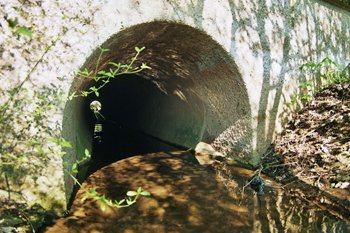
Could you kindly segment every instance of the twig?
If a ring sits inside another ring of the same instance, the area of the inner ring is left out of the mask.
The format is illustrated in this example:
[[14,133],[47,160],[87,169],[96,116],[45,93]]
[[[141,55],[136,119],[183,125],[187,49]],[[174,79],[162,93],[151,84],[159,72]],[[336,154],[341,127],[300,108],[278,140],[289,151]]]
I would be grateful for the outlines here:
[[275,150],[271,149],[273,150],[269,150],[268,153],[267,153],[260,159],[262,160],[273,152]]
[[299,162],[292,162],[290,163],[277,165],[269,166],[263,169],[263,170],[274,167],[285,166],[293,164],[297,164]]
[[11,193],[10,186],[8,180],[8,178],[6,172],[4,172],[4,173],[6,184],[8,188],[8,198],[10,201],[11,197]]

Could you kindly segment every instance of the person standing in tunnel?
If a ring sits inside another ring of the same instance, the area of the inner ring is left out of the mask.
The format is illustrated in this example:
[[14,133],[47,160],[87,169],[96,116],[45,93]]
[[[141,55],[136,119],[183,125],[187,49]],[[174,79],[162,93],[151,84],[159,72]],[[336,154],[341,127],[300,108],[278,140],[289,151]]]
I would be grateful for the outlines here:
[[94,129],[94,138],[95,142],[100,143],[102,142],[102,135],[104,118],[100,111],[102,107],[101,103],[98,101],[96,100],[92,102],[91,101],[90,108],[93,111],[96,118],[96,121]]

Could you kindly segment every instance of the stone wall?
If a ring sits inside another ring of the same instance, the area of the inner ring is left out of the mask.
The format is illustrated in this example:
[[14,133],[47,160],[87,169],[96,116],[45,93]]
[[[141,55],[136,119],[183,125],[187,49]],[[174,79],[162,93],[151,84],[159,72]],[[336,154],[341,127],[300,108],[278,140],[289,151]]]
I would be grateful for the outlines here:
[[[76,77],[76,71],[83,67],[93,67],[96,56],[96,48],[104,43],[112,48],[117,57],[111,59],[126,61],[131,57],[134,46],[147,46],[139,60],[154,66],[153,72],[145,73],[143,77],[148,81],[156,76],[159,89],[162,69],[170,71],[186,71],[188,82],[181,83],[183,89],[172,89],[174,97],[169,101],[183,107],[178,99],[184,96],[197,105],[193,119],[200,123],[197,136],[184,141],[179,135],[183,132],[195,132],[184,124],[179,124],[180,131],[176,131],[176,126],[168,128],[165,117],[168,110],[162,110],[156,123],[161,126],[152,131],[150,127],[144,130],[166,140],[192,147],[196,139],[211,143],[216,149],[231,156],[239,156],[255,164],[276,135],[290,118],[296,106],[289,105],[292,99],[299,99],[304,93],[299,84],[310,78],[300,72],[299,67],[307,61],[319,62],[327,56],[341,65],[349,63],[350,13],[322,1],[309,0],[271,1],[200,0],[192,1],[163,0],[77,1],[33,1],[17,2],[2,0],[0,12],[9,19],[19,18],[17,27],[23,26],[31,29],[33,33],[32,40],[23,35],[18,39],[15,30],[11,30],[5,18],[1,18],[0,59],[3,103],[9,98],[8,91],[26,79],[23,85],[28,91],[26,95],[36,101],[35,91],[46,89],[49,97],[57,98],[57,90],[64,90],[63,96],[68,96],[69,91],[87,89],[92,84]],[[91,127],[88,121],[84,122],[86,111],[86,100],[76,99],[65,103],[59,102],[56,108],[47,110],[48,118],[46,123],[51,129],[47,137],[63,137],[74,146],[64,152],[63,162],[74,163],[78,152],[85,148],[91,149]],[[55,193],[56,199],[68,203],[74,183],[68,176],[59,175],[52,179],[57,181],[54,186],[41,181],[38,177],[53,177],[52,168],[62,171],[62,157],[52,157],[38,172],[33,184],[41,185],[43,192]],[[26,185],[13,183],[12,188],[27,193],[28,200],[41,203],[47,208],[53,205],[40,197],[39,193],[28,187],[29,180]],[[173,44],[161,40],[163,27],[165,37],[171,38],[171,28],[180,25]],[[152,58],[156,56],[169,55],[173,63],[179,62],[180,69],[172,67],[169,61]],[[182,76],[175,72],[168,77],[178,77],[167,83],[176,87]],[[116,34],[117,46],[108,45],[107,40]],[[139,38],[131,43],[124,38],[136,38],[139,31],[146,38]],[[189,119],[178,112],[179,122],[185,122]],[[155,21],[164,26],[152,27],[150,23]],[[58,41],[46,52],[47,47],[59,37]],[[28,78],[27,71],[34,67],[40,61]],[[139,24],[143,24],[145,30],[135,29]],[[163,45],[154,49],[158,42]],[[187,32],[196,37],[188,37]]]

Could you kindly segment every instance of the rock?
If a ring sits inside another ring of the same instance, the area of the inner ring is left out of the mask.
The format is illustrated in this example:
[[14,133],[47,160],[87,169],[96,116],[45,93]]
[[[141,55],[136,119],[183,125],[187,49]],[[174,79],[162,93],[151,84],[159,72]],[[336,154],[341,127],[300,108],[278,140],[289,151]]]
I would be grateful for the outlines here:
[[263,193],[265,181],[264,180],[259,174],[256,174],[250,179],[249,180],[251,188],[257,192],[259,194],[257,195],[262,195]]
[[225,156],[222,153],[218,152],[209,144],[203,142],[199,142],[196,146],[195,150],[196,154],[203,154],[217,156]]
[[348,182],[340,182],[336,184],[335,187],[336,188],[338,188],[345,189],[350,187],[350,183]]

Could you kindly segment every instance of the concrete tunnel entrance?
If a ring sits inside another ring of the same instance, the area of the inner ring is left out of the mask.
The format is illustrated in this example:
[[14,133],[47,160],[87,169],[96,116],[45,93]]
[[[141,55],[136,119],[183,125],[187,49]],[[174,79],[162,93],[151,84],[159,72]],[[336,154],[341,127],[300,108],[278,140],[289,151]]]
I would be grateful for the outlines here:
[[[171,150],[171,146],[153,139],[160,139],[185,148],[194,148],[198,142],[215,143],[217,149],[222,151],[229,155],[236,156],[247,160],[251,159],[249,144],[252,138],[250,105],[246,88],[241,76],[234,62],[227,52],[215,41],[211,37],[199,30],[186,25],[167,22],[151,22],[136,25],[121,31],[111,37],[100,46],[105,49],[110,49],[101,58],[99,65],[99,70],[110,70],[109,62],[128,64],[135,53],[135,47],[145,47],[135,62],[133,67],[138,67],[144,62],[153,69],[132,75],[121,75],[114,79],[101,90],[99,98],[93,95],[83,98],[77,98],[67,104],[64,113],[63,136],[69,140],[75,143],[75,147],[63,158],[64,162],[74,163],[75,159],[84,153],[84,149],[92,150],[94,126],[96,119],[89,106],[92,101],[97,100],[101,102],[102,106],[101,114],[106,118],[103,128],[104,133],[101,144],[96,146],[94,152],[98,151],[99,160],[103,160],[107,163],[136,154]],[[94,81],[76,77],[71,86],[71,92],[86,90],[95,85]],[[96,49],[81,69],[95,70],[100,50]],[[67,199],[70,200],[74,184],[67,175],[65,179]]]

